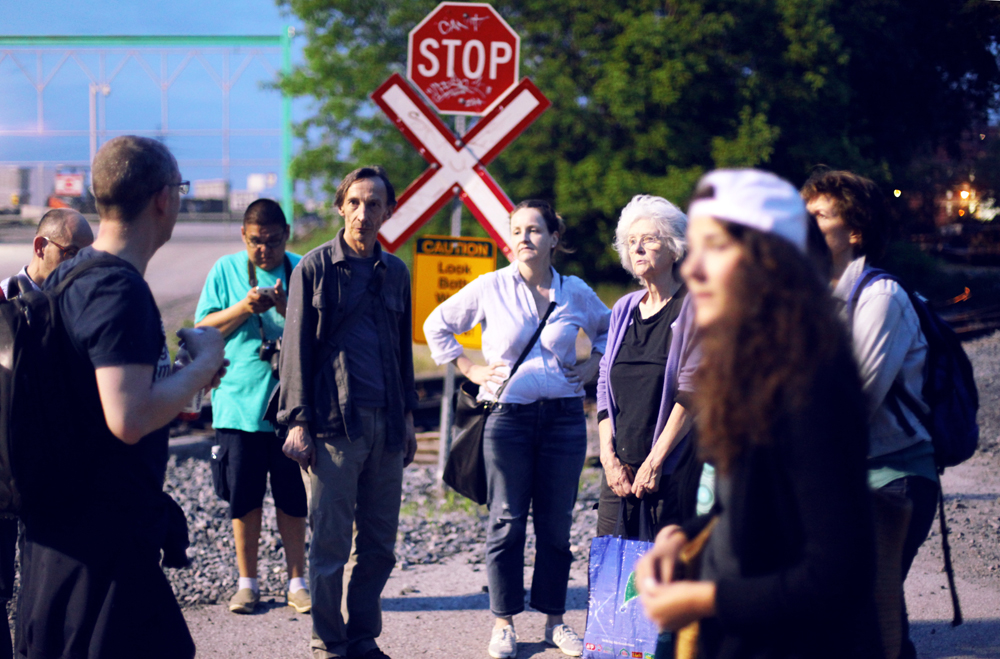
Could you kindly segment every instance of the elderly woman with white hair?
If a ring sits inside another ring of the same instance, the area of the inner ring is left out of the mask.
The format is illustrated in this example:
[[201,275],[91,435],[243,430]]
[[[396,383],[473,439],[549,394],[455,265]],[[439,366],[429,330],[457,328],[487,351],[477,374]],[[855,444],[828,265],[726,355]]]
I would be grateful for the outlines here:
[[692,427],[689,399],[697,351],[686,288],[678,273],[686,248],[687,216],[672,203],[658,196],[636,195],[621,212],[614,243],[625,269],[643,284],[643,288],[620,299],[612,310],[607,349],[600,363],[598,386],[598,411],[601,459],[605,474],[598,510],[597,535],[615,534],[624,498],[624,536],[633,537],[639,535],[641,501],[645,501],[653,533],[668,523],[679,523],[681,515],[676,497],[668,495],[665,481],[675,469],[681,453],[678,449]]

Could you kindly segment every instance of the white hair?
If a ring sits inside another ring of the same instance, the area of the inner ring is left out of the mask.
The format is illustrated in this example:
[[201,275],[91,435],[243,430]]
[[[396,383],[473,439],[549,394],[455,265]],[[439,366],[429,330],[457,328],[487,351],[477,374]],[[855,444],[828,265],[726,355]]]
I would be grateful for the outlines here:
[[614,247],[618,251],[623,267],[634,276],[628,248],[628,234],[633,222],[644,218],[654,222],[657,236],[663,240],[666,247],[672,255],[676,264],[685,256],[687,244],[685,237],[688,218],[679,208],[669,201],[661,197],[650,195],[636,195],[622,210],[615,234]]

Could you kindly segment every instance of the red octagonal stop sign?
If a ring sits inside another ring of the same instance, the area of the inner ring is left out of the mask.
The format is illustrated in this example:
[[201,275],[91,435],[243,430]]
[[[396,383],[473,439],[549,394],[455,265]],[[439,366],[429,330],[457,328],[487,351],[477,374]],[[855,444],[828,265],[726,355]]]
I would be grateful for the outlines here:
[[443,2],[409,33],[407,65],[407,76],[440,113],[451,114],[485,115],[519,80],[519,37],[490,4]]

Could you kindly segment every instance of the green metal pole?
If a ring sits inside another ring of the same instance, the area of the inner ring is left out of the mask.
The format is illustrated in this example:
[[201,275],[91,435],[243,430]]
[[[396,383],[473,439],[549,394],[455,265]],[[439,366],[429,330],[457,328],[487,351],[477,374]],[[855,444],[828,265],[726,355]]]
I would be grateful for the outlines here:
[[[292,113],[290,96],[282,90],[282,133],[281,156],[282,182],[282,207],[290,228],[294,236],[294,183],[291,170],[292,152]],[[288,75],[292,72],[291,63],[291,40],[294,35],[294,27],[286,26],[282,36],[282,71],[284,75]]]
[[116,35],[100,36],[28,36],[0,35],[0,46],[9,47],[58,47],[93,48],[120,47],[204,47],[279,46],[285,42],[285,37],[270,35],[172,35],[150,36]]

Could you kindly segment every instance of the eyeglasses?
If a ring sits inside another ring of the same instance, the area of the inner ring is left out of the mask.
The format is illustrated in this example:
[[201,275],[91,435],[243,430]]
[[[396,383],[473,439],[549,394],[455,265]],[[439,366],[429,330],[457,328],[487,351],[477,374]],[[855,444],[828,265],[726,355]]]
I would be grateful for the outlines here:
[[629,236],[626,243],[628,250],[633,250],[641,245],[644,250],[659,245],[661,241],[660,237],[650,234],[639,236]]
[[178,187],[180,195],[185,195],[189,193],[191,184],[190,181],[182,181],[177,183],[168,183],[167,186],[170,187]]
[[69,259],[75,257],[79,252],[81,248],[74,245],[64,246],[56,242],[50,238],[46,237],[47,242],[55,246],[59,249],[62,259]]
[[268,248],[273,249],[278,247],[284,243],[286,239],[284,236],[278,236],[265,241],[262,241],[255,237],[250,237],[246,239],[249,246],[253,248],[265,247]]

